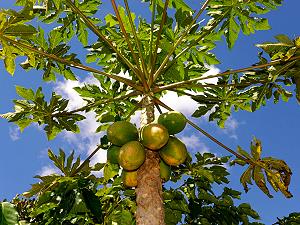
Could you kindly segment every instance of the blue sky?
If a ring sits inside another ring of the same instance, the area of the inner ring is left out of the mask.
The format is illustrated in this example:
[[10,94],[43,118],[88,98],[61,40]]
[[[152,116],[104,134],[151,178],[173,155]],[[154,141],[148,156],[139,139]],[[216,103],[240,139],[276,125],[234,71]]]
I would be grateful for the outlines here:
[[[300,211],[299,205],[300,199],[300,167],[299,162],[300,154],[299,149],[300,107],[294,98],[287,103],[280,102],[276,106],[271,102],[254,113],[243,112],[233,113],[225,130],[221,130],[213,123],[208,123],[205,119],[197,120],[200,126],[234,149],[239,145],[248,150],[253,135],[262,140],[264,155],[283,159],[289,164],[293,171],[293,175],[290,190],[295,196],[291,199],[286,199],[280,193],[274,194],[274,198],[270,199],[255,187],[251,187],[249,193],[242,195],[242,202],[249,202],[260,214],[264,223],[269,224],[275,221],[277,217],[281,217],[293,211]],[[93,121],[93,115],[89,114],[87,123],[81,124],[82,134],[76,136],[68,133],[62,133],[55,141],[48,142],[44,133],[38,126],[32,126],[28,128],[21,135],[15,126],[0,118],[0,141],[1,145],[0,170],[0,199],[6,198],[10,199],[18,193],[22,193],[30,188],[30,183],[36,182],[34,175],[53,171],[47,156],[47,149],[52,148],[56,153],[60,146],[67,151],[75,150],[84,157],[97,143],[99,136],[92,135],[97,125]],[[224,41],[220,42],[215,52],[222,64],[218,65],[218,69],[237,68],[248,66],[256,62],[258,50],[253,44],[273,40],[273,35],[286,34],[292,38],[300,35],[299,25],[300,17],[299,13],[300,1],[285,1],[283,6],[267,15],[272,29],[268,31],[263,31],[250,36],[240,36],[236,44],[232,50],[228,50]],[[15,85],[30,87],[34,89],[42,85],[48,94],[54,89],[64,96],[72,98],[72,108],[81,104],[71,88],[81,83],[65,82],[61,80],[57,83],[43,84],[40,73],[35,71],[25,72],[18,68],[13,78],[5,71],[2,60],[0,66],[0,97],[0,114],[12,110],[12,100],[16,98]],[[210,151],[219,155],[229,155],[225,151],[189,127],[180,136],[188,145],[190,151]],[[181,106],[175,96],[170,95],[165,99],[171,105],[180,106],[179,110],[187,114],[191,113],[194,105],[186,99],[180,100]],[[239,180],[242,170],[238,167],[230,168],[231,176],[231,182],[230,186],[238,190],[243,191]],[[7,8],[12,7],[12,1],[0,1],[0,8]],[[77,72],[85,77],[85,81],[94,82],[88,75],[82,72]],[[95,160],[104,160],[104,153],[97,156]]]

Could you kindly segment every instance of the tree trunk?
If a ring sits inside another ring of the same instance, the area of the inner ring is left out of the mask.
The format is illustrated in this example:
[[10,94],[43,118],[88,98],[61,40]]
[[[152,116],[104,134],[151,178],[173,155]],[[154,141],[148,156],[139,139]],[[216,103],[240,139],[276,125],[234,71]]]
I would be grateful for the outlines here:
[[[162,195],[162,182],[160,176],[160,169],[159,162],[160,160],[158,152],[156,152],[146,149],[146,159],[144,163],[138,170],[138,185],[136,189],[137,201],[137,206],[136,219],[137,225],[164,225],[164,209]],[[143,102],[143,109],[141,117],[141,127],[147,124],[152,122],[154,119],[154,106],[150,99],[146,97]]]

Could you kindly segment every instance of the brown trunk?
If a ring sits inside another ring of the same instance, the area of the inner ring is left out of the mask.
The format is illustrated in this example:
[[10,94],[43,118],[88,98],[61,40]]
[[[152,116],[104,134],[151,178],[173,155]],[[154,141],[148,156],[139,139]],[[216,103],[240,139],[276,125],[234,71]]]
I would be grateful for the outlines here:
[[[162,195],[162,184],[160,176],[160,171],[159,162],[160,160],[158,152],[151,151],[146,149],[146,159],[144,163],[138,170],[138,185],[136,189],[137,201],[137,206],[136,219],[137,225],[164,225],[164,211]],[[152,122],[154,119],[154,107],[149,98],[145,98],[143,102],[143,109],[141,117],[141,127],[147,124]]]

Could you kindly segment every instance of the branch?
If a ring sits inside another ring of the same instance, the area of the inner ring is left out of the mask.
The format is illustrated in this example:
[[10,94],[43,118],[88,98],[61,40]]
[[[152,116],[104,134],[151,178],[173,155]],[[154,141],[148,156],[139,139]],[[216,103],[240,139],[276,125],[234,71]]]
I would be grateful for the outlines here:
[[[244,157],[236,152],[230,148],[226,146],[226,145],[219,141],[211,135],[202,129],[190,120],[186,119],[189,124],[197,130],[199,131],[211,140],[229,152],[238,158],[246,162],[251,165],[253,165],[253,162]],[[162,102],[158,99],[152,96],[154,102],[160,105],[166,109],[170,111],[172,111],[174,110],[167,105]]]
[[197,20],[201,15],[208,5],[210,1],[211,0],[206,0],[206,1],[202,6],[198,13],[196,15],[193,20],[181,36],[177,41],[172,47],[168,54],[165,58],[164,60],[158,69],[155,73],[154,76],[154,80],[161,74],[164,69],[164,68],[169,61],[170,58],[176,49],[183,41],[186,36],[192,28],[194,24],[195,24]]
[[[111,3],[115,12],[116,16],[120,26],[120,28],[124,36],[125,40],[126,41],[130,51],[136,64],[137,68],[140,68],[139,61],[136,54],[135,53],[130,41],[124,25],[122,19],[118,10],[117,7],[115,0],[111,0]],[[138,73],[137,75],[139,79],[142,83],[145,89],[147,90],[149,89],[143,73],[142,73],[141,69],[137,69],[136,73],[137,72]],[[130,13],[130,17],[131,19],[131,15]],[[140,58],[142,58],[141,55]],[[145,70],[144,72],[146,73]]]
[[[178,82],[171,84],[159,87],[156,87],[153,89],[153,93],[162,92],[160,91],[168,90],[176,88],[181,88],[185,85],[202,80],[204,80],[214,78],[221,77],[232,74],[237,73],[245,72],[263,68],[279,64],[283,62],[287,62],[295,60],[300,60],[300,56],[294,56],[296,57],[292,57],[288,60],[284,61],[280,59],[279,60],[275,60],[265,64],[262,64],[244,68],[233,70],[231,70],[213,75],[206,76],[204,77],[200,77],[192,79],[185,81]],[[201,86],[201,84],[198,85]]]
[[85,165],[89,163],[91,158],[100,150],[102,146],[100,145],[98,145],[96,149],[87,157],[75,171],[71,174],[70,173],[70,177],[71,177],[75,175],[83,169]]
[[160,107],[156,102],[155,105],[155,106],[161,115],[163,113]]
[[74,13],[79,15],[81,18],[89,28],[92,31],[101,39],[107,44],[110,46],[110,47],[118,56],[132,71],[134,71],[138,78],[138,73],[136,70],[136,69],[132,63],[115,47],[112,41],[106,38],[94,24],[90,21],[88,17],[86,17],[82,11],[70,0],[66,0],[66,4],[69,5],[69,6]]
[[129,94],[113,98],[102,100],[100,100],[82,107],[68,112],[58,112],[52,115],[54,117],[59,117],[71,115],[75,113],[84,111],[90,109],[90,108],[98,106],[103,104],[107,104],[113,102],[122,100],[128,98],[137,96],[141,94],[142,93],[138,91],[134,91],[130,93]]
[[128,45],[128,46],[135,61],[137,66],[139,66],[139,61],[134,51],[130,41],[127,33],[123,23],[122,19],[118,10],[117,7],[115,0],[111,0],[111,3],[113,7],[115,13],[120,26],[120,28]]
[[[141,50],[140,40],[138,38],[131,14],[131,9],[130,11],[129,5],[127,0],[124,0],[125,5],[127,14],[128,14],[130,24],[132,32],[133,32],[134,38],[137,46],[139,57],[141,61],[144,73],[143,75],[142,73],[142,78],[145,79],[144,74],[147,77],[148,77],[148,73],[144,58],[142,54],[142,48]],[[147,84],[145,85],[149,90],[148,84],[149,83],[145,82]]]
[[166,0],[165,3],[164,7],[163,12],[162,18],[159,31],[158,30],[157,38],[155,46],[154,55],[152,59],[152,52],[150,52],[151,58],[150,63],[151,67],[150,74],[150,87],[153,83],[154,79],[154,73],[157,56],[157,53],[160,43],[161,36],[164,24],[165,24],[167,16],[167,12],[169,1],[170,0]]
[[150,39],[150,43],[149,60],[149,65],[150,75],[152,70],[151,67],[152,69],[152,59],[153,55],[152,57],[153,40],[154,29],[155,17],[156,6],[157,0],[152,0],[152,13],[151,26]]
[[56,55],[45,52],[36,48],[15,40],[6,37],[0,34],[0,39],[1,39],[17,47],[19,47],[27,49],[39,55],[43,56],[47,58],[63,64],[74,68],[86,71],[95,73],[100,74],[105,76],[123,83],[137,90],[142,91],[142,87],[136,84],[131,80],[117,75],[107,73],[76,62],[70,61],[57,56]]
[[[186,88],[194,88],[192,87],[201,88],[205,88],[228,87],[234,87],[239,88],[244,87],[244,88],[252,85],[259,84],[263,84],[270,83],[266,80],[261,80],[259,81],[252,82],[238,83],[219,84],[201,84],[197,83],[191,84],[184,84],[177,87],[170,88],[166,89],[164,88],[165,86],[157,87],[153,88],[153,92],[156,93],[166,90],[171,91],[177,92],[181,94],[187,95],[193,97],[195,96],[191,94],[177,89]],[[162,87],[162,89],[160,88]]]

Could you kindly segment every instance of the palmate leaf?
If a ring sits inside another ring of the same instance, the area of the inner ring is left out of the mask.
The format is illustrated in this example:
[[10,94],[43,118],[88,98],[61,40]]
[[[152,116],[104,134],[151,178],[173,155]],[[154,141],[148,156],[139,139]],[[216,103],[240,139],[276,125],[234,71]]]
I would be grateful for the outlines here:
[[269,0],[266,1],[262,0],[249,1],[235,0],[212,0],[209,5],[208,14],[218,21],[219,16],[223,14],[223,22],[220,29],[225,31],[224,34],[226,38],[227,42],[229,48],[233,48],[234,44],[238,37],[240,30],[242,30],[244,34],[248,35],[255,32],[257,30],[265,30],[270,29],[268,22],[268,20],[259,16],[277,8],[277,7],[281,5],[281,0],[277,1]]
[[298,212],[293,212],[295,213],[290,213],[289,215],[279,219],[280,218],[277,218],[278,220],[279,221],[273,224],[274,225],[295,225],[300,224],[300,213]]
[[291,198],[293,196],[288,189],[289,186],[292,173],[291,170],[286,163],[282,160],[275,159],[268,157],[267,158],[263,158],[262,161],[265,165],[269,167],[269,171],[266,171],[267,178],[269,182],[272,186],[275,191],[276,191],[280,190],[287,198]]
[[[11,74],[13,74],[15,70],[15,57],[26,55],[27,59],[20,65],[27,70],[33,68],[44,71],[43,77],[45,81],[54,81],[57,74],[61,74],[67,79],[76,80],[76,77],[71,69],[67,66],[65,64],[53,61],[41,56],[31,49],[41,50],[46,54],[52,54],[58,57],[64,58],[66,60],[78,62],[79,61],[74,53],[68,54],[70,48],[67,44],[76,33],[79,39],[86,47],[88,38],[87,27],[68,10],[69,13],[65,14],[62,12],[66,12],[65,5],[60,1],[55,2],[56,1],[40,1],[41,6],[33,6],[34,2],[22,1],[18,2],[19,5],[26,6],[19,12],[11,10],[0,12],[0,17],[2,17],[4,21],[1,25],[0,30],[4,38],[0,38],[0,42],[3,47],[3,57],[7,71]],[[52,29],[48,34],[47,38],[44,37],[44,30],[40,27],[37,29],[31,25],[23,24],[26,22],[32,20],[36,16],[45,21],[43,22],[51,22],[56,21],[63,24],[63,26],[59,26]],[[100,1],[96,0],[86,0],[78,2],[78,7],[87,15],[93,15],[97,10]],[[6,38],[17,40],[15,38],[20,42],[28,47],[16,47],[15,44],[11,44]],[[58,19],[61,13],[67,16]]]
[[[194,100],[200,104],[199,108],[193,113],[192,117],[200,117],[206,114],[206,113],[210,113],[209,118],[210,121],[216,120],[218,125],[222,128],[224,128],[226,120],[228,119],[231,114],[233,107],[236,111],[241,110],[251,111],[250,102],[255,99],[255,91],[251,88],[244,90],[240,90],[239,86],[243,87],[245,81],[232,81],[227,77],[223,79],[219,79],[218,84],[214,87],[208,87],[199,95],[192,97]],[[246,86],[250,84],[246,82]]]
[[[252,185],[252,179],[258,187],[269,197],[271,198],[273,197],[270,192],[267,186],[266,179],[271,186],[276,192],[280,191],[288,198],[292,197],[292,195],[288,189],[290,183],[292,172],[288,165],[282,160],[277,159],[270,157],[261,158],[262,148],[261,141],[254,137],[250,147],[251,151],[251,155],[244,150],[239,146],[237,151],[241,157],[234,160],[230,164],[238,164],[242,166],[249,164],[248,168],[244,171],[240,178],[240,181],[243,186],[245,191],[248,192],[248,184]],[[242,157],[246,157],[243,159]],[[241,162],[244,161],[244,163]]]
[[247,184],[251,184],[252,185],[251,177],[251,173],[253,169],[253,167],[249,166],[243,173],[240,178],[240,182],[243,186],[246,193],[247,191],[248,193],[249,189]]
[[[201,94],[193,96],[193,99],[199,103],[199,107],[193,114],[194,117],[200,117],[208,113],[210,114],[209,119],[212,120],[216,120],[220,127],[224,127],[226,119],[232,114],[232,109],[236,110],[246,110],[251,112],[259,109],[262,105],[266,105],[267,101],[273,98],[274,103],[278,103],[281,99],[286,103],[292,96],[289,86],[295,84],[296,97],[299,98],[300,82],[299,73],[300,65],[296,59],[291,61],[292,57],[298,57],[300,53],[300,50],[291,52],[290,50],[296,48],[295,45],[296,41],[286,40],[287,36],[276,36],[279,40],[283,39],[290,44],[284,44],[284,49],[279,42],[279,47],[274,43],[276,47],[271,50],[267,50],[271,57],[276,55],[277,59],[283,60],[281,64],[271,66],[251,71],[241,75],[235,74],[229,76],[225,76],[219,79],[217,85],[205,87],[205,83],[188,85],[191,89],[195,86],[204,87]],[[259,53],[260,62],[255,65],[265,64],[268,61]],[[261,48],[265,48],[264,44]]]
[[274,98],[274,102],[277,103],[280,96],[285,102],[293,95],[282,86],[278,81],[283,81],[283,83],[288,85],[293,83],[296,87],[295,91],[297,100],[299,101],[299,80],[298,82],[300,64],[296,61],[292,61],[291,57],[296,57],[300,55],[300,51],[297,45],[297,41],[299,38],[292,40],[288,37],[284,35],[278,35],[274,37],[277,39],[277,42],[269,42],[256,45],[263,49],[268,55],[272,60],[283,60],[281,61],[291,60],[291,61],[278,65],[269,68],[256,73],[264,74],[269,77],[269,82],[267,83],[259,89],[259,95],[258,100],[254,102],[253,109],[259,108],[260,104],[262,104],[265,100],[265,98],[269,99],[273,93]]
[[18,86],[17,85],[16,90],[20,97],[24,97],[24,100],[15,100],[15,112],[8,113],[0,115],[2,118],[6,118],[9,122],[13,122],[17,124],[22,131],[28,126],[32,123],[37,123],[40,125],[45,124],[44,130],[46,131],[48,139],[51,140],[57,136],[62,130],[66,130],[71,131],[75,133],[79,133],[79,126],[75,123],[82,120],[86,117],[75,113],[68,113],[67,108],[68,104],[68,100],[64,99],[60,96],[53,93],[49,103],[44,100],[44,95],[42,92],[42,88],[39,88],[35,93],[33,90]]
[[[182,183],[178,189],[172,190],[165,190],[163,195],[167,207],[167,202],[173,199],[184,200],[179,205],[174,207],[175,210],[166,208],[166,212],[170,213],[166,217],[166,223],[175,225],[184,219],[184,224],[238,224],[242,223],[249,224],[253,224],[249,222],[253,219],[259,219],[258,213],[253,210],[250,205],[243,203],[239,205],[235,205],[235,199],[239,199],[241,194],[240,192],[226,187],[220,195],[216,195],[214,191],[212,191],[212,183],[209,182],[205,176],[200,176],[196,173],[190,173],[189,170],[185,171],[186,167],[182,167],[174,171],[175,175],[179,171],[187,176],[191,178],[184,178]],[[198,166],[201,168],[205,167],[209,170],[215,166],[222,167],[222,163],[226,163],[229,159],[228,157],[220,158],[215,157],[212,153],[203,153],[205,154],[196,153],[197,161],[190,164],[185,163],[196,170]],[[228,174],[225,168],[224,173],[213,170],[214,180],[219,184],[217,181],[224,180]]]
[[65,152],[61,149],[59,149],[59,155],[55,155],[49,148],[48,153],[50,160],[52,160],[55,166],[66,176],[73,176],[77,174],[74,174],[80,164],[80,157],[77,157],[77,158],[74,163],[73,161],[74,157],[74,151],[72,151],[70,155],[66,158]]
[[266,185],[265,176],[264,176],[262,168],[259,166],[255,166],[252,171],[252,178],[255,182],[258,187],[270,198],[274,198],[273,197],[270,193],[269,190]]
[[32,36],[37,33],[37,30],[31,25],[22,24],[18,24],[16,25],[12,25],[8,27],[6,27],[3,31],[4,34],[10,36],[22,36],[20,37],[28,36]]
[[270,54],[271,59],[274,60],[281,58],[284,59],[288,59],[294,55],[290,54],[293,53],[293,54],[297,51],[296,40],[295,42],[285,35],[278,35],[274,37],[277,39],[277,42],[266,42],[261,44],[257,44],[256,46],[263,49],[269,56]]
[[33,196],[43,192],[52,190],[58,183],[59,182],[57,182],[60,177],[61,176],[57,175],[53,174],[53,175],[46,176],[40,177],[42,176],[36,176],[36,178],[38,178],[42,180],[43,181],[35,184],[33,184],[31,185],[31,189],[26,192],[25,191],[22,195],[28,198],[33,197]]
[[0,51],[0,59],[3,59],[5,68],[9,74],[14,75],[15,69],[16,69],[16,65],[15,61],[18,55],[19,56],[23,56],[24,54],[21,50],[13,46],[6,42],[4,42],[0,40],[0,44],[2,45],[2,49]]

